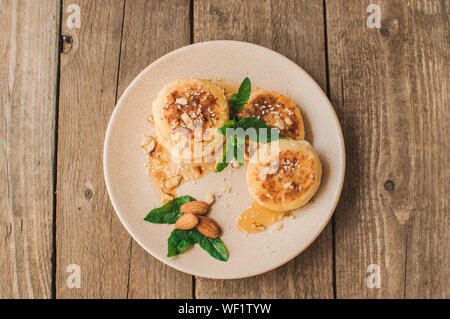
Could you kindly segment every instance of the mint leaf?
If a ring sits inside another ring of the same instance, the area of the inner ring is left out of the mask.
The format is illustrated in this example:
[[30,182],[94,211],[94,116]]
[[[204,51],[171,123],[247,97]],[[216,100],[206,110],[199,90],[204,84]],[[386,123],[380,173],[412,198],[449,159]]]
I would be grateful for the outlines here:
[[241,84],[239,89],[238,92],[238,97],[243,100],[241,101],[245,104],[248,100],[250,96],[251,90],[251,82],[249,78],[247,77],[246,77]]
[[217,238],[214,239],[206,237],[195,229],[192,229],[192,235],[196,243],[200,245],[200,247],[210,254],[213,257],[221,261],[228,261],[228,253],[221,239]]
[[234,157],[240,165],[241,167],[244,163],[244,159],[245,143],[245,139],[242,138],[237,136],[234,136],[234,141],[233,145],[234,149]]
[[241,112],[243,108],[243,106],[247,103],[251,93],[251,83],[250,78],[246,77],[241,84],[239,88],[238,93],[231,96],[231,100],[230,100],[233,113],[236,114]]
[[[194,229],[186,230],[174,229],[171,233],[167,241],[167,257],[172,257],[182,253],[195,244],[198,244],[213,257],[224,262],[228,260],[228,254],[223,242],[219,239],[208,238],[193,228]],[[161,207],[152,210],[144,219],[145,220],[153,223],[164,224],[173,224],[182,214],[180,211],[180,207],[184,204],[191,201],[195,201],[196,199],[190,196],[181,196],[167,203]]]
[[[235,115],[241,112],[245,104],[247,103],[251,93],[251,84],[250,80],[247,76],[241,84],[237,94],[233,94],[230,99],[232,112],[231,119],[224,125],[217,130],[227,138],[223,150],[223,155],[221,161],[217,163],[215,172],[222,172],[229,164],[226,160],[227,156],[227,152],[233,152],[233,158],[237,159],[238,163],[242,166],[244,162],[243,156],[237,156],[243,154],[244,154],[245,144],[245,138],[232,133],[228,136],[227,133],[227,129],[236,129],[241,128],[245,131],[248,129],[252,128],[256,130],[256,136],[249,134],[248,139],[258,142],[270,143],[279,139],[286,139],[276,129],[272,128],[262,121],[254,117],[250,117],[239,119]],[[264,129],[266,130],[260,133],[260,129]]]
[[223,171],[228,165],[230,163],[226,161],[227,155],[228,152],[233,151],[233,139],[232,137],[228,137],[223,147],[223,153],[221,161],[216,165],[216,169],[215,172],[219,172]]
[[269,126],[264,122],[255,117],[247,117],[240,119],[238,122],[238,126],[244,129],[244,130],[250,128],[256,128],[254,129],[265,128],[270,129],[270,126]]
[[232,128],[236,127],[236,121],[232,120],[229,120],[226,124],[219,128],[218,129],[219,133],[220,133],[225,136],[226,136],[226,131],[228,128]]
[[177,255],[183,252],[188,248],[195,244],[195,239],[193,234],[193,230],[184,230],[174,229],[168,239],[168,246],[167,257],[172,257]]
[[212,257],[221,261],[228,261],[228,253],[221,239],[217,238],[215,239],[209,238],[198,232],[195,228],[190,230],[184,230],[174,229],[168,239],[168,248],[167,257],[172,257],[180,254],[190,247],[197,243],[203,249],[211,255]]
[[[248,138],[257,142],[264,142],[269,143],[276,140],[281,139],[287,139],[279,133],[276,129],[272,128],[262,121],[254,117],[247,117],[239,120],[236,126],[246,130],[252,128],[256,129],[256,139],[251,136]],[[262,139],[261,140],[260,129],[266,129],[267,138],[266,140]],[[278,138],[276,137],[278,132]]]
[[[234,132],[227,134],[227,129],[234,129],[241,128],[245,131],[253,127],[256,131],[256,135],[250,133],[246,138],[258,142],[270,143],[279,139],[283,139],[287,138],[279,134],[278,130],[272,128],[262,121],[254,117],[247,117],[238,120],[237,122],[233,120],[229,120],[225,125],[218,129],[220,133],[226,137],[226,141],[223,147],[223,153],[221,161],[217,163],[215,172],[221,172],[228,166],[229,162],[226,160],[228,152],[233,152],[232,157],[237,159],[238,163],[242,166],[244,162],[243,156],[245,148],[245,140],[244,136],[238,135]],[[265,129],[265,134],[259,129]]]
[[222,159],[219,163],[217,163],[215,171],[217,173],[223,171],[229,164],[230,163],[226,162],[225,155],[225,153]]
[[153,223],[160,224],[172,224],[176,222],[178,218],[183,214],[180,211],[180,207],[184,204],[191,201],[195,201],[196,199],[190,196],[181,196],[167,203],[161,207],[151,210],[148,214],[143,220]]

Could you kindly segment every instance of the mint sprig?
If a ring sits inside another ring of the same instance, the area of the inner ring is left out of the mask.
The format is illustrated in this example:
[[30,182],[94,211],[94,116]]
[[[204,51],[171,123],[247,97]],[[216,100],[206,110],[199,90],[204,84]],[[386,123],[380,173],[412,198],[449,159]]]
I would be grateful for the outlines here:
[[[236,135],[231,136],[227,136],[226,141],[223,146],[223,153],[221,161],[217,163],[215,172],[220,172],[224,170],[230,163],[226,158],[236,158],[239,164],[242,166],[244,161],[243,158],[239,158],[239,154],[243,155],[244,147],[245,140],[240,137]],[[228,126],[227,128],[236,128],[236,124],[232,127]],[[226,132],[223,133],[221,134],[226,135]]]
[[228,261],[228,253],[224,245],[222,240],[218,238],[209,238],[199,232],[197,229],[194,228],[189,230],[184,230],[174,229],[168,239],[168,250],[167,257],[172,257],[180,254],[193,245],[197,244],[208,253],[212,257],[221,261]]
[[[245,138],[234,134],[227,134],[228,129],[236,129],[240,128],[246,131],[247,129],[254,128],[256,132],[256,135],[249,135],[248,138],[253,141],[267,143],[280,139],[284,139],[287,138],[279,134],[277,130],[272,128],[262,121],[254,117],[238,118],[237,114],[243,110],[243,106],[248,103],[251,92],[251,81],[247,76],[241,84],[237,94],[233,94],[230,101],[231,107],[231,119],[224,125],[217,130],[226,137],[226,141],[223,147],[223,155],[221,161],[218,162],[215,172],[222,172],[228,165],[227,158],[236,159],[238,163],[242,166],[244,160],[240,154],[244,155],[245,143]],[[264,128],[267,136],[262,136],[260,129]]]
[[182,253],[187,249],[195,244],[195,240],[191,232],[189,231],[182,230],[175,228],[172,232],[168,239],[167,257],[172,257]]
[[[247,117],[239,120],[236,127],[242,128],[244,131],[250,128],[254,128],[256,131],[256,136],[248,136],[249,139],[258,142],[269,143],[281,139],[286,139],[287,137],[280,135],[277,129],[272,128],[262,121],[257,118],[253,117]],[[260,129],[267,129],[264,131],[268,134],[265,137],[260,134],[261,133]]]
[[250,80],[247,76],[243,81],[240,86],[237,95],[236,93],[231,96],[231,100],[230,101],[231,105],[231,109],[234,114],[237,114],[241,112],[243,108],[243,106],[247,103],[251,93],[251,82]]
[[195,201],[194,197],[188,196],[181,196],[167,203],[161,207],[151,210],[143,220],[153,223],[160,224],[174,224],[177,220],[182,214],[180,211],[181,206],[186,203],[191,201]]
[[[240,128],[245,132],[247,129],[254,128],[256,132],[256,135],[248,134],[248,139],[256,142],[269,143],[281,139],[285,139],[287,138],[281,135],[276,129],[272,128],[260,120],[254,117],[248,117],[237,120],[239,121],[229,120],[225,125],[218,129],[220,133],[226,137],[226,141],[223,147],[223,153],[221,161],[217,163],[215,172],[221,172],[227,167],[229,163],[226,158],[236,159],[238,163],[242,166],[244,161],[243,157],[245,145],[245,138],[236,134],[236,130],[229,134],[227,134],[227,129],[236,129]],[[265,129],[265,136],[262,135],[260,129]]]
[[[221,261],[228,261],[228,253],[221,239],[219,238],[209,238],[199,232],[194,227],[193,229],[187,230],[174,229],[168,239],[167,253],[167,257],[172,257],[180,254],[193,245],[197,244],[209,254],[213,257]],[[181,206],[185,203],[197,200],[190,196],[181,196],[167,203],[161,207],[153,209],[144,219],[146,221],[158,224],[173,224],[183,215],[180,211]]]

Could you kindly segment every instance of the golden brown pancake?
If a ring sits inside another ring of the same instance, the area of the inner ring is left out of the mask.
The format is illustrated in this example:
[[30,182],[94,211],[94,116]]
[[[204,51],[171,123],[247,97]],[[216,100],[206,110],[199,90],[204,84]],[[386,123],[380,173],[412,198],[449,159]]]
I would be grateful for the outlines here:
[[[307,141],[299,141],[287,139],[283,139],[275,142],[260,145],[258,152],[251,158],[246,171],[247,186],[251,195],[260,205],[276,211],[289,211],[300,207],[308,202],[317,190],[321,181],[322,170],[320,161],[312,146]],[[279,147],[277,152],[269,155],[269,149],[277,142]]]
[[300,111],[296,104],[289,98],[274,91],[269,91],[257,89],[252,92],[248,102],[244,107],[241,113],[237,114],[239,118],[248,117],[255,117],[261,120],[271,127],[279,129],[281,135],[297,140],[303,140],[305,136],[303,121]]
[[[159,93],[153,104],[153,115],[156,131],[156,135],[159,142],[174,155],[175,154],[185,159],[199,159],[216,149],[223,143],[223,137],[218,136],[217,129],[225,124],[229,118],[229,106],[222,89],[210,81],[199,79],[178,79],[165,86]],[[180,147],[185,151],[191,152],[187,156],[180,154]],[[194,151],[194,141],[197,144]]]

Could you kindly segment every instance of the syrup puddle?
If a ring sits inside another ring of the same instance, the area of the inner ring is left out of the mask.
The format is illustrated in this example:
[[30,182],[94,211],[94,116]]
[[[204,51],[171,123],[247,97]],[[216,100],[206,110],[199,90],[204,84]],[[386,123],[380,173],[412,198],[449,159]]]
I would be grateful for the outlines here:
[[163,146],[158,143],[156,143],[155,149],[148,156],[146,166],[150,177],[155,183],[159,191],[161,201],[164,203],[170,201],[171,197],[165,197],[168,195],[176,198],[175,191],[179,184],[172,188],[167,188],[165,185],[166,181],[171,177],[176,176],[180,176],[181,178],[180,184],[191,181],[197,180],[209,173],[214,171],[215,167],[215,163],[176,163],[172,161],[171,154]]
[[238,219],[237,225],[239,230],[244,232],[251,233],[256,233],[265,231],[269,226],[278,222],[284,219],[284,217],[293,215],[290,211],[279,212],[269,209],[262,206],[255,201],[254,200],[251,207],[243,212]]

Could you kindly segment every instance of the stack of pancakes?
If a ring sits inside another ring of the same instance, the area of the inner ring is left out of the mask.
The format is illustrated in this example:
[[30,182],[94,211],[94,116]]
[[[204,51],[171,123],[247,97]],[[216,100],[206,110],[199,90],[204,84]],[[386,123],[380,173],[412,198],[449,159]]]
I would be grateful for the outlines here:
[[[286,211],[296,209],[308,202],[317,190],[321,181],[322,170],[320,161],[312,146],[304,140],[305,132],[300,110],[292,100],[276,92],[257,89],[252,92],[248,102],[237,116],[241,118],[248,117],[256,117],[271,127],[279,130],[280,134],[288,138],[269,143],[246,142],[246,154],[247,164],[246,179],[250,194],[260,205],[276,211]],[[179,79],[169,84],[161,90],[153,104],[153,115],[158,142],[171,151],[172,157],[193,160],[203,160],[221,147],[225,139],[216,131],[228,121],[230,114],[228,102],[222,89],[210,81],[198,79]]]

